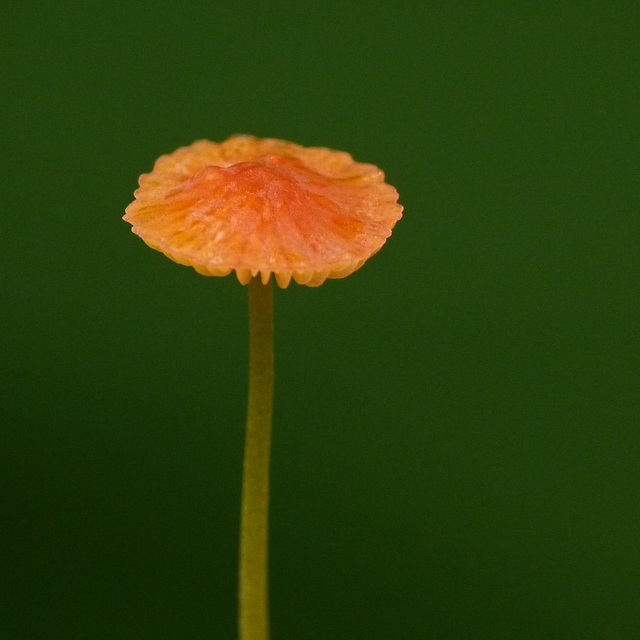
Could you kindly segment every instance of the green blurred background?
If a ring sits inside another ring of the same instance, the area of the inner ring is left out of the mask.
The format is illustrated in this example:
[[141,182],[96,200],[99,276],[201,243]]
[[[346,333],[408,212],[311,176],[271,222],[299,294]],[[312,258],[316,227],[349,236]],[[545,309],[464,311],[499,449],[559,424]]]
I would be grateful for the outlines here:
[[312,289],[293,284],[275,295],[277,369],[271,516],[271,613],[273,639],[640,638],[640,617],[639,176],[640,164],[638,18],[636,3],[353,3],[155,3],[143,1],[105,3],[15,3],[4,10],[2,84],[2,198],[0,414],[0,637],[15,639],[236,638],[236,561],[247,364],[246,290],[233,278],[205,278],[147,248],[121,219],[141,172],[149,172],[156,157],[204,137],[218,142],[236,132],[350,151],[358,161],[378,164],[398,191],[406,212],[384,249],[353,276]]

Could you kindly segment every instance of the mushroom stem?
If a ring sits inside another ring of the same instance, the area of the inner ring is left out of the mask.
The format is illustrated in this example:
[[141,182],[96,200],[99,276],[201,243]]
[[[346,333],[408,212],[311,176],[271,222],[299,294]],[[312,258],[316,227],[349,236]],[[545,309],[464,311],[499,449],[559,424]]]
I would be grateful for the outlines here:
[[259,276],[251,279],[248,286],[249,294],[250,354],[248,407],[243,476],[240,542],[239,597],[239,630],[240,640],[268,640],[268,580],[267,576],[269,475],[274,370],[273,365],[273,331],[272,286],[271,280],[263,286]]

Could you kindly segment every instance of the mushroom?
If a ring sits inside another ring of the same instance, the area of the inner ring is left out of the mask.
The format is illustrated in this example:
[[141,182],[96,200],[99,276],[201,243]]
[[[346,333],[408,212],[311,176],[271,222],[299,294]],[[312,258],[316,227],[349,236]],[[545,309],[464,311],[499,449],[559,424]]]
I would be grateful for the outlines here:
[[151,173],[142,175],[124,219],[132,225],[132,230],[148,244],[176,262],[191,266],[202,275],[223,276],[235,271],[240,283],[249,285],[250,363],[248,408],[243,480],[240,545],[239,608],[240,639],[255,640],[268,638],[267,583],[267,525],[273,377],[272,273],[279,287],[286,288],[292,280],[302,285],[319,286],[328,278],[343,278],[355,271],[384,244],[403,212],[395,189],[384,181],[384,173],[374,165],[355,162],[350,154],[325,148],[307,148],[280,140],[238,134],[219,144],[203,139],[158,159]]

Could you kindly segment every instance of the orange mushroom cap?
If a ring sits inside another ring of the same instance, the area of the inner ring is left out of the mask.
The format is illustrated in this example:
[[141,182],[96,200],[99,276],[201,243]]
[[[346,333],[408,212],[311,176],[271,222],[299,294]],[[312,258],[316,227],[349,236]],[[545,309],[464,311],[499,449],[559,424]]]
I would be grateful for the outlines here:
[[396,190],[384,182],[384,173],[374,165],[358,163],[347,153],[323,148],[307,148],[277,139],[261,139],[246,135],[236,135],[218,144],[203,139],[158,159],[151,173],[140,176],[134,202],[127,207],[124,218],[147,244],[180,264],[190,265],[203,275],[227,276],[234,269],[242,285],[259,274],[266,285],[272,272],[283,289],[293,279],[300,284],[318,286],[328,278],[342,278],[356,270],[384,244],[402,213]]

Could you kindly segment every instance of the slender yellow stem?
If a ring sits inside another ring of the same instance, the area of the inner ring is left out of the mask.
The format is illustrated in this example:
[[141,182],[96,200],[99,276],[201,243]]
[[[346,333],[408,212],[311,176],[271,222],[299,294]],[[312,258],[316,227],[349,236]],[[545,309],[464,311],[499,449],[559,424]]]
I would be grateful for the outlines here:
[[249,373],[249,393],[243,477],[240,543],[239,600],[239,630],[240,640],[268,640],[268,574],[267,569],[268,539],[269,471],[274,370],[273,365],[273,333],[272,288],[271,280],[264,286],[258,277],[252,279],[249,284],[250,358]]

